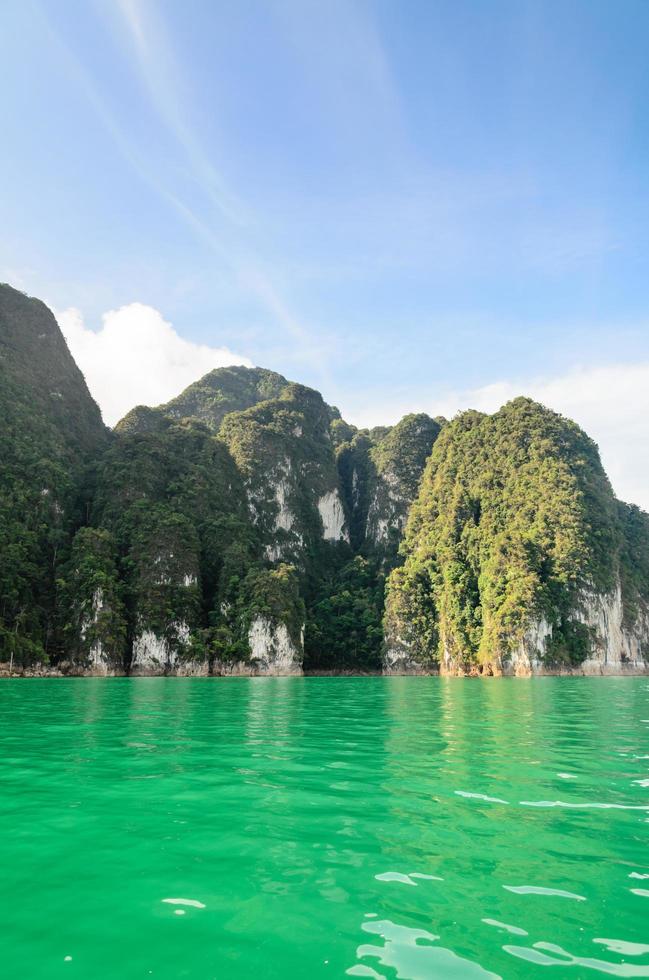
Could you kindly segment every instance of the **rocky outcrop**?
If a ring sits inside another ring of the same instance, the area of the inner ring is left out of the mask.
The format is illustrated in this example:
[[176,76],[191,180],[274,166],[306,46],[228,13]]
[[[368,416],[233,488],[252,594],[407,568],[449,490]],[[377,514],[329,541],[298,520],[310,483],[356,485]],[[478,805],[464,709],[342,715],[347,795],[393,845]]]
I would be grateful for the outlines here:
[[142,629],[137,635],[134,641],[130,672],[131,676],[159,676],[163,675],[184,676],[208,676],[209,668],[207,658],[195,658],[188,656],[187,647],[190,634],[189,627],[184,623],[173,623],[167,636],[161,637],[149,629]]
[[334,428],[334,437],[338,442],[338,461],[341,484],[349,514],[350,538],[353,547],[368,553],[377,552],[391,564],[395,558],[402,537],[410,507],[416,495],[423,471],[444,420],[434,420],[423,414],[404,416],[394,427],[359,431],[352,430],[340,419]]
[[396,551],[404,531],[409,509],[416,495],[425,465],[441,429],[442,420],[434,420],[422,413],[407,415],[385,434],[369,452],[376,472],[376,477],[368,508],[365,532],[367,541],[376,547],[382,547]]
[[[80,648],[86,650],[86,655],[75,658],[75,666],[81,674],[91,676],[121,676],[125,673],[124,666],[121,656],[109,648],[102,638],[101,623],[102,617],[106,615],[106,606],[103,588],[97,588],[92,595],[90,607],[80,621]],[[75,668],[71,665],[69,669],[71,671]]]
[[[267,485],[262,484],[256,488],[250,485],[248,493],[253,514],[253,520],[265,529],[268,540],[264,547],[264,553],[267,560],[275,563],[284,560],[290,560],[300,553],[304,543],[304,537],[299,528],[300,523],[292,505],[299,493],[297,488],[291,458],[283,457],[267,478]],[[265,498],[269,490],[272,494],[270,528],[268,522],[264,520]]]
[[304,632],[302,628],[297,644],[293,639],[286,624],[273,622],[265,616],[257,616],[251,623],[248,633],[248,640],[250,648],[250,659],[225,662],[218,661],[213,664],[213,674],[220,676],[293,676],[302,674]]
[[375,546],[385,546],[389,544],[391,539],[398,540],[402,534],[406,522],[408,509],[410,502],[401,492],[398,480],[394,474],[389,472],[377,478],[376,485],[369,504],[365,529],[366,540]]
[[291,637],[287,626],[283,623],[274,623],[262,616],[258,616],[253,621],[249,629],[248,638],[250,646],[250,661],[255,673],[266,674],[298,674],[302,672],[303,649],[303,630],[301,631],[299,643],[295,643]]
[[61,575],[75,529],[79,491],[87,480],[86,465],[107,447],[109,437],[98,408],[89,393],[83,377],[71,355],[54,316],[43,303],[0,282],[0,555],[0,658],[28,668],[34,660],[71,660],[66,619],[59,607]]
[[318,393],[299,385],[286,383],[280,394],[243,411],[227,414],[219,430],[219,438],[228,448],[244,480],[250,515],[262,542],[264,559],[273,563],[286,562],[296,565],[302,575],[307,575],[322,542],[349,541],[345,510],[338,488],[338,472],[329,427],[336,410],[326,405]]
[[388,675],[427,675],[440,673],[440,665],[430,658],[424,660],[417,657],[408,643],[399,636],[391,636],[386,644],[383,655],[383,674]]
[[391,572],[387,589],[385,628],[388,670],[397,662],[404,668],[433,661],[442,672],[458,674],[499,673],[524,674],[568,672],[593,673],[644,672],[649,649],[649,516],[616,500],[594,443],[573,423],[531,400],[519,397],[491,416],[471,411],[463,413],[442,428],[425,469],[417,498],[410,510],[401,553],[405,560]]
[[565,671],[587,675],[599,675],[649,672],[649,609],[642,607],[631,625],[625,620],[622,590],[619,579],[613,591],[603,594],[590,587],[581,591],[572,615],[573,621],[583,624],[590,632],[590,654],[579,664],[570,666],[554,664],[547,654],[553,635],[553,626],[544,616],[532,623],[520,645],[503,665],[503,672],[521,675]]
[[576,614],[577,618],[594,631],[593,654],[581,666],[585,674],[637,672],[643,672],[649,668],[649,608],[643,607],[632,624],[625,623],[621,586],[619,581],[616,588],[611,594],[603,595],[592,591],[584,592]]
[[543,615],[530,624],[518,646],[514,650],[509,658],[505,658],[503,663],[498,662],[498,669],[504,673],[519,676],[528,676],[534,673],[545,673],[544,658],[548,644],[552,636],[552,625]]
[[207,658],[185,658],[177,657],[172,668],[168,672],[168,676],[185,677],[207,677],[210,673],[209,663]]
[[288,502],[290,491],[290,487],[286,481],[282,479],[275,488],[275,499],[277,504],[278,510],[275,520],[275,530],[281,530],[290,531],[293,527],[295,523],[295,516],[289,507]]
[[147,676],[166,673],[175,658],[170,649],[167,641],[149,630],[144,630],[136,636],[133,646],[133,650],[130,673],[134,676]]
[[589,655],[579,663],[567,662],[552,656],[552,644],[555,627],[545,615],[531,621],[519,644],[508,655],[484,662],[468,665],[443,647],[439,663],[421,656],[406,639],[395,634],[389,635],[384,654],[384,674],[422,674],[439,673],[454,676],[486,674],[493,675],[525,676],[555,674],[602,675],[649,674],[649,608],[642,607],[631,624],[626,621],[620,581],[613,590],[607,593],[598,592],[592,587],[582,589],[572,612],[571,621],[586,626],[588,633]]
[[323,528],[323,536],[326,541],[342,541],[349,542],[349,534],[346,525],[344,508],[338,490],[330,490],[318,499],[317,506]]

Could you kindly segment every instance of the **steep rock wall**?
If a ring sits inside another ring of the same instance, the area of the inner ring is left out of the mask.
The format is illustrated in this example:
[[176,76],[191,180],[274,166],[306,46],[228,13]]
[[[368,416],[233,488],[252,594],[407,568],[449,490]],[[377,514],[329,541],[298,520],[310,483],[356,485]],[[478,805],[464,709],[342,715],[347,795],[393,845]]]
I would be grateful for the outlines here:
[[527,676],[539,674],[616,675],[649,673],[649,608],[641,608],[632,625],[625,621],[623,599],[620,581],[611,592],[602,593],[589,586],[580,592],[571,615],[571,620],[584,625],[590,632],[590,653],[581,663],[571,663],[555,660],[549,655],[554,629],[548,617],[542,616],[532,620],[519,644],[505,657],[497,658],[491,663],[476,664],[469,667],[455,656],[447,647],[443,645],[440,662],[424,658],[405,637],[393,633],[389,636],[384,653],[384,674],[407,674],[440,673],[455,676],[484,673],[498,675]]
[[190,634],[189,626],[184,622],[172,623],[166,636],[161,637],[149,629],[141,629],[136,636],[133,645],[133,651],[130,669],[131,676],[160,676],[164,675],[185,676],[207,676],[209,669],[207,658],[194,658],[186,655],[186,649]]
[[516,674],[547,673],[557,669],[587,675],[635,673],[643,673],[649,670],[649,609],[642,608],[632,624],[625,623],[623,599],[620,581],[610,593],[601,593],[590,587],[581,591],[572,616],[573,620],[586,626],[591,633],[590,654],[581,664],[565,667],[547,662],[546,652],[553,635],[553,627],[544,616],[532,623],[520,645],[503,665],[504,672]]
[[440,665],[431,657],[424,659],[415,653],[411,644],[402,636],[391,634],[387,638],[383,653],[383,674],[388,675],[423,675],[440,673]]
[[301,631],[299,643],[294,642],[285,623],[274,623],[265,616],[257,616],[251,623],[248,634],[248,640],[250,648],[250,659],[245,661],[218,662],[213,665],[213,673],[222,676],[293,676],[302,674],[303,648],[304,635]]
[[323,528],[323,536],[326,541],[342,541],[349,542],[349,533],[346,526],[345,513],[338,489],[334,489],[324,494],[318,499],[317,506]]
[[78,665],[81,672],[93,676],[119,676],[124,674],[124,666],[120,657],[116,657],[103,640],[97,637],[97,627],[105,610],[104,594],[103,589],[99,588],[93,593],[90,610],[83,618],[80,625],[80,638],[83,646],[88,636],[94,637],[89,644],[87,655]]
[[405,526],[409,502],[400,492],[398,481],[391,472],[377,477],[377,482],[369,504],[365,530],[366,540],[373,545],[388,545],[392,537],[399,538]]

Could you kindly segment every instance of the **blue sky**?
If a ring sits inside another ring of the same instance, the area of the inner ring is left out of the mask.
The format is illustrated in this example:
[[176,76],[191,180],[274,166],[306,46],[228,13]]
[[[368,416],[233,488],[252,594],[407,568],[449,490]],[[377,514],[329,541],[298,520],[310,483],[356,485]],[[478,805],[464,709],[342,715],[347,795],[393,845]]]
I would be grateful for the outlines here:
[[[578,419],[599,441],[616,490],[649,507],[649,241],[649,4],[641,0],[511,0],[374,0],[236,0],[101,0],[4,0],[0,12],[1,105],[4,152],[0,156],[0,277],[46,300],[55,309],[109,422],[123,409],[101,393],[121,391],[122,402],[158,400],[227,357],[269,367],[315,387],[359,424],[394,421],[405,410],[448,411],[471,404],[491,410],[504,398],[526,390]],[[127,384],[122,378],[131,345],[136,347]],[[148,362],[147,342],[158,350]]]

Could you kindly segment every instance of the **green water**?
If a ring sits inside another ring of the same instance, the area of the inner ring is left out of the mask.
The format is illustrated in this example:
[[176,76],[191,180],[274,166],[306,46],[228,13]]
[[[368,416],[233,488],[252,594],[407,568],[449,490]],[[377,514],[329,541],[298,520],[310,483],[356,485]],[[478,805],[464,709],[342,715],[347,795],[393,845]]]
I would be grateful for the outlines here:
[[11,978],[295,978],[358,977],[423,978],[649,976],[649,679],[560,678],[469,680],[424,678],[30,680],[0,682],[0,976]]

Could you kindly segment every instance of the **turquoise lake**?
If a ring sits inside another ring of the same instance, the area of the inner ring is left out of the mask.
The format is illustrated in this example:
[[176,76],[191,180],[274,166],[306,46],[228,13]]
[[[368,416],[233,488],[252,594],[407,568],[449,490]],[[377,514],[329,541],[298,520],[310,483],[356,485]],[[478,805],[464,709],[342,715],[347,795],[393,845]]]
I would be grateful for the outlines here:
[[556,678],[471,680],[435,678],[313,678],[237,679],[41,679],[0,681],[0,969],[6,978],[314,978],[427,978],[649,977],[649,678]]

